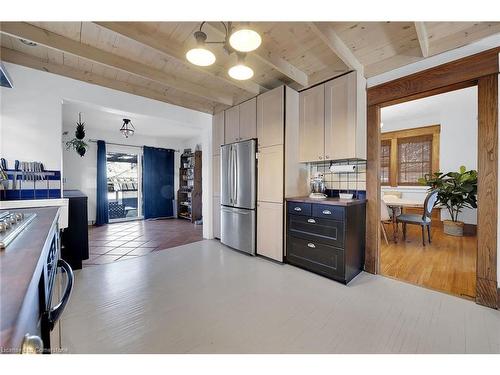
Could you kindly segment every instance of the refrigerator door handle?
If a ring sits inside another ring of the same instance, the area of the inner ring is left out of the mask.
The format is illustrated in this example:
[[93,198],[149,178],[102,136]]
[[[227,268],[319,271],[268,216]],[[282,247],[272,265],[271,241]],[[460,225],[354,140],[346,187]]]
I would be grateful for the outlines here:
[[236,205],[238,201],[238,151],[236,147],[235,146],[234,153],[234,167],[235,171],[234,176],[235,176],[234,181],[234,201]]
[[227,169],[227,181],[229,197],[229,200],[231,204],[233,203],[232,196],[232,146],[229,146],[228,158]]
[[232,172],[232,180],[231,195],[233,203],[236,205],[235,193],[236,179],[237,175],[236,174],[235,167],[236,163],[236,159],[235,154],[236,156],[236,151],[234,145],[233,145],[231,150],[231,154],[232,166],[231,164],[232,169],[231,174]]

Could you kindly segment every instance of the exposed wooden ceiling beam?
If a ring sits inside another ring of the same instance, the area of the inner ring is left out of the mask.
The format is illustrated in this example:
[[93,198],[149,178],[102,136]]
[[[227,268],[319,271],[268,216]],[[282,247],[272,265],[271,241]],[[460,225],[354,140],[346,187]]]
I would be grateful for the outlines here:
[[226,95],[185,80],[182,80],[175,76],[142,64],[73,40],[41,28],[22,22],[2,22],[0,26],[0,32],[11,36],[28,40],[47,47],[53,49],[76,56],[113,68],[168,86],[195,96],[200,97],[223,104],[229,105],[233,105],[233,98]]
[[414,22],[416,31],[422,54],[423,57],[425,58],[429,56],[429,40],[427,30],[424,22]]
[[[257,49],[247,54],[257,59],[271,67],[287,77],[293,81],[304,87],[308,86],[308,75],[304,72],[294,66],[284,59],[280,57],[274,52],[266,49],[262,45]],[[205,23],[206,27],[213,31],[215,33],[222,37],[226,34],[220,29],[210,23]]]
[[316,34],[345,64],[351,69],[355,70],[363,75],[364,75],[364,67],[354,55],[352,52],[338,35],[330,24],[323,22],[310,22],[309,25]]
[[244,90],[254,95],[267,91],[268,90],[252,81],[237,81],[227,77],[227,71],[223,67],[216,64],[205,68],[198,67],[187,62],[185,55],[186,50],[184,46],[172,41],[165,42],[143,29],[140,23],[136,22],[93,22],[96,24],[156,50],[178,61],[179,63],[187,65],[191,68],[217,79],[223,82]]
[[8,48],[2,47],[1,52],[2,61],[8,62],[51,73],[63,76],[85,82],[148,98],[212,114],[215,107],[207,102],[200,102],[195,99],[187,101],[169,94],[167,89],[162,93],[144,86],[134,84],[104,77],[87,70],[76,69],[65,65],[51,63],[43,60]]

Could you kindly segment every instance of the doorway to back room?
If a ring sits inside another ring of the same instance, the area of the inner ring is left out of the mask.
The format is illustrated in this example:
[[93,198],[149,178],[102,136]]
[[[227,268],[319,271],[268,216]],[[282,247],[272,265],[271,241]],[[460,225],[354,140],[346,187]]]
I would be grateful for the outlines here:
[[380,264],[380,273],[389,277],[473,300],[476,294],[477,224],[477,210],[475,206],[477,191],[477,157],[478,153],[477,138],[477,87],[471,87],[381,108],[381,142],[380,147],[381,167],[380,171],[381,193],[380,233],[381,237]]

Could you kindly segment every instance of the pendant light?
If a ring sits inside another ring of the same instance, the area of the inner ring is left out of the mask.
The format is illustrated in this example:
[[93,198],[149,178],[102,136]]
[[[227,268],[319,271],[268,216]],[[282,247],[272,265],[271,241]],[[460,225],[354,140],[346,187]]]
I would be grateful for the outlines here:
[[123,124],[120,130],[120,132],[126,137],[124,138],[129,138],[129,136],[133,136],[135,131],[135,128],[131,122],[131,120],[129,119],[123,119]]
[[248,66],[245,64],[245,60],[246,54],[242,53],[238,53],[237,56],[238,56],[238,60],[237,64],[230,68],[228,71],[229,76],[237,80],[246,80],[252,78],[254,74],[253,70]]
[[209,50],[205,47],[206,43],[207,35],[200,30],[195,32],[194,35],[197,43],[197,47],[190,50],[186,53],[186,57],[188,61],[195,65],[202,66],[207,66],[211,65],[215,62],[216,58],[214,54]]
[[229,44],[230,42],[231,47],[238,51],[243,52],[249,52],[254,50],[258,48],[262,42],[261,38],[259,34],[253,30],[249,29],[242,29],[232,33],[229,39]]
[[232,22],[221,22],[225,30],[224,40],[216,41],[207,41],[207,34],[201,30],[206,22],[202,22],[198,30],[193,33],[196,40],[197,46],[186,53],[186,57],[188,61],[195,65],[202,66],[207,66],[211,65],[215,62],[216,58],[212,52],[206,48],[206,44],[220,44],[228,55],[236,52],[238,56],[238,63],[230,68],[228,71],[229,76],[237,80],[246,80],[252,78],[254,74],[253,69],[244,63],[246,52],[253,51],[259,47],[262,41],[261,37],[256,31],[245,28],[232,32]]

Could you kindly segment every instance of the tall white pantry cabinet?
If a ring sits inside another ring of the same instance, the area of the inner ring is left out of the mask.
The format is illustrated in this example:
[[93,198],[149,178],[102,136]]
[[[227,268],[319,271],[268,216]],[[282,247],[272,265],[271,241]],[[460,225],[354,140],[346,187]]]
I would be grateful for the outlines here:
[[[220,165],[220,145],[257,137],[258,146],[257,155],[258,172],[257,177],[257,254],[277,261],[282,262],[285,248],[284,225],[285,219],[284,198],[307,194],[307,170],[306,165],[300,164],[298,159],[299,135],[299,119],[298,114],[299,94],[291,88],[284,86],[280,86],[241,104],[214,115],[213,124],[213,138],[214,162],[213,166],[214,212],[213,218],[214,224],[214,237],[220,238],[220,209],[216,204],[220,204],[220,181],[220,175],[219,166],[214,166],[217,161]],[[253,120],[256,119],[256,133],[254,133]]]

